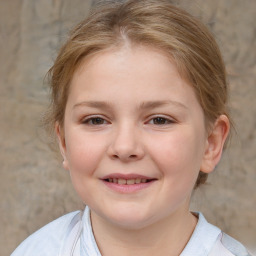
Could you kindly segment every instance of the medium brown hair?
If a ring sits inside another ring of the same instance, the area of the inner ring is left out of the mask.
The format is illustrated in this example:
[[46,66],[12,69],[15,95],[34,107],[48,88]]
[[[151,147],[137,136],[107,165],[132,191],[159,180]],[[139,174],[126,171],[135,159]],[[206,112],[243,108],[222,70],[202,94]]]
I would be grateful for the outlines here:
[[[128,40],[132,44],[143,45],[153,47],[161,50],[174,61],[182,77],[187,80],[194,90],[200,104],[204,112],[207,128],[209,129],[216,119],[222,114],[229,116],[227,108],[227,102],[228,92],[225,69],[218,45],[206,26],[200,21],[183,10],[173,5],[168,0],[130,0],[121,2],[113,1],[109,1],[96,7],[89,16],[74,28],[67,41],[61,49],[53,66],[49,71],[50,84],[52,99],[48,114],[47,124],[52,130],[55,122],[59,122],[62,127],[63,124],[66,104],[69,92],[70,83],[74,73],[85,58],[109,48],[120,47]],[[195,187],[205,182],[208,175],[200,171]]]

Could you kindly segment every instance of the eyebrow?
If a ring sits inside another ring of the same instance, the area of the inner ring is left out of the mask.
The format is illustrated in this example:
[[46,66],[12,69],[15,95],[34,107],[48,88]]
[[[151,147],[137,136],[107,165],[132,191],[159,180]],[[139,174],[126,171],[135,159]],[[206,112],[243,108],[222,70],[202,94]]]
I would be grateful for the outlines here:
[[[188,107],[181,103],[176,101],[170,100],[166,100],[162,101],[151,101],[143,102],[139,105],[139,109],[145,110],[152,109],[166,105],[170,105],[169,104],[173,105],[187,109]],[[87,106],[92,108],[107,109],[111,109],[112,104],[108,102],[104,101],[84,101],[74,105],[73,108],[79,107],[82,106]]]
[[164,101],[153,101],[143,102],[141,103],[139,108],[142,109],[151,109],[159,107],[166,105],[176,105],[178,107],[186,108],[187,110],[187,106],[186,106],[183,104],[179,102],[171,100],[168,100]]
[[73,106],[73,108],[79,107],[82,106],[86,106],[94,108],[111,108],[111,104],[107,102],[101,101],[85,101],[78,103]]

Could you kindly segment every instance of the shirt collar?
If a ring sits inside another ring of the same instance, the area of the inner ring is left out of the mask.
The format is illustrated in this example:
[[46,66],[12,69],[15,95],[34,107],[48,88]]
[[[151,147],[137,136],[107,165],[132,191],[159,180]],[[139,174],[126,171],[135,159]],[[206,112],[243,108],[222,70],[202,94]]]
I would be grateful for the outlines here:
[[[180,255],[181,256],[189,256],[193,255],[202,256],[208,255],[215,243],[221,231],[220,229],[207,222],[202,213],[195,213],[198,217],[198,222],[194,231],[189,241],[184,249]],[[101,256],[100,252],[96,243],[91,224],[90,215],[90,210],[88,206],[86,206],[83,216],[83,231],[81,237],[81,247],[82,255],[88,255]]]
[[189,241],[184,249],[180,255],[181,256],[189,256],[193,255],[202,256],[208,255],[215,243],[221,231],[219,228],[207,222],[202,213],[196,213],[197,217],[198,215],[198,222],[194,231]]
[[85,208],[82,221],[83,221],[83,231],[81,235],[81,255],[86,255],[101,256],[101,254],[99,250],[96,242],[95,239],[92,228],[90,216],[90,210],[88,206],[85,207],[87,208]]

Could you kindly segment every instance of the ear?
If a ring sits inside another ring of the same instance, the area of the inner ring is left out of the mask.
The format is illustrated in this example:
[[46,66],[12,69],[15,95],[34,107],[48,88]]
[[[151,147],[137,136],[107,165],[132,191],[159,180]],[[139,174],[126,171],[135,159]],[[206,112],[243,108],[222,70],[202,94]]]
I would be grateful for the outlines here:
[[66,156],[66,145],[64,131],[62,127],[60,126],[59,122],[56,122],[55,125],[55,132],[57,136],[58,140],[59,147],[61,154],[63,158],[63,167],[67,170],[69,170],[68,162]]
[[220,115],[214,124],[214,125],[209,134],[206,142],[206,146],[203,159],[200,170],[205,173],[209,173],[212,172],[220,160],[222,153],[224,144],[228,135],[230,127],[230,123],[228,117],[225,115]]

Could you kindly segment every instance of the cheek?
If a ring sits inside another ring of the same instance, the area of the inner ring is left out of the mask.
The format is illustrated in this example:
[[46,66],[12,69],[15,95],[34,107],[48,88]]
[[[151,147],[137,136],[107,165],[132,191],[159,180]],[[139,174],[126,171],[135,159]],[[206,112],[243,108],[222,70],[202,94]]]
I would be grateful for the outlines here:
[[194,137],[177,134],[177,135],[166,139],[162,141],[158,141],[158,145],[151,151],[151,155],[154,156],[153,160],[161,175],[163,179],[165,191],[165,199],[170,202],[174,202],[170,206],[174,205],[179,204],[190,197],[199,173],[200,165],[201,161],[201,157],[198,151],[198,143]]
[[104,152],[104,146],[101,140],[96,138],[92,136],[87,136],[82,132],[76,131],[67,136],[66,135],[67,158],[71,174],[86,175],[92,174],[97,167],[101,157]]
[[95,171],[97,168],[104,152],[104,145],[96,138],[92,138],[92,136],[85,136],[85,134],[74,131],[76,132],[67,134],[66,139],[67,155],[67,159],[69,167],[70,176],[74,187],[79,196],[86,205],[93,197],[91,193],[97,186],[97,179],[94,179]]
[[172,136],[166,136],[162,138],[155,139],[156,142],[154,147],[151,147],[151,156],[155,163],[159,166],[160,170],[164,176],[171,176],[176,183],[178,179],[179,180],[189,180],[195,176],[197,177],[199,171],[202,157],[201,143],[198,143],[198,140],[195,135],[193,136],[189,133],[184,132],[181,132],[170,135]]

